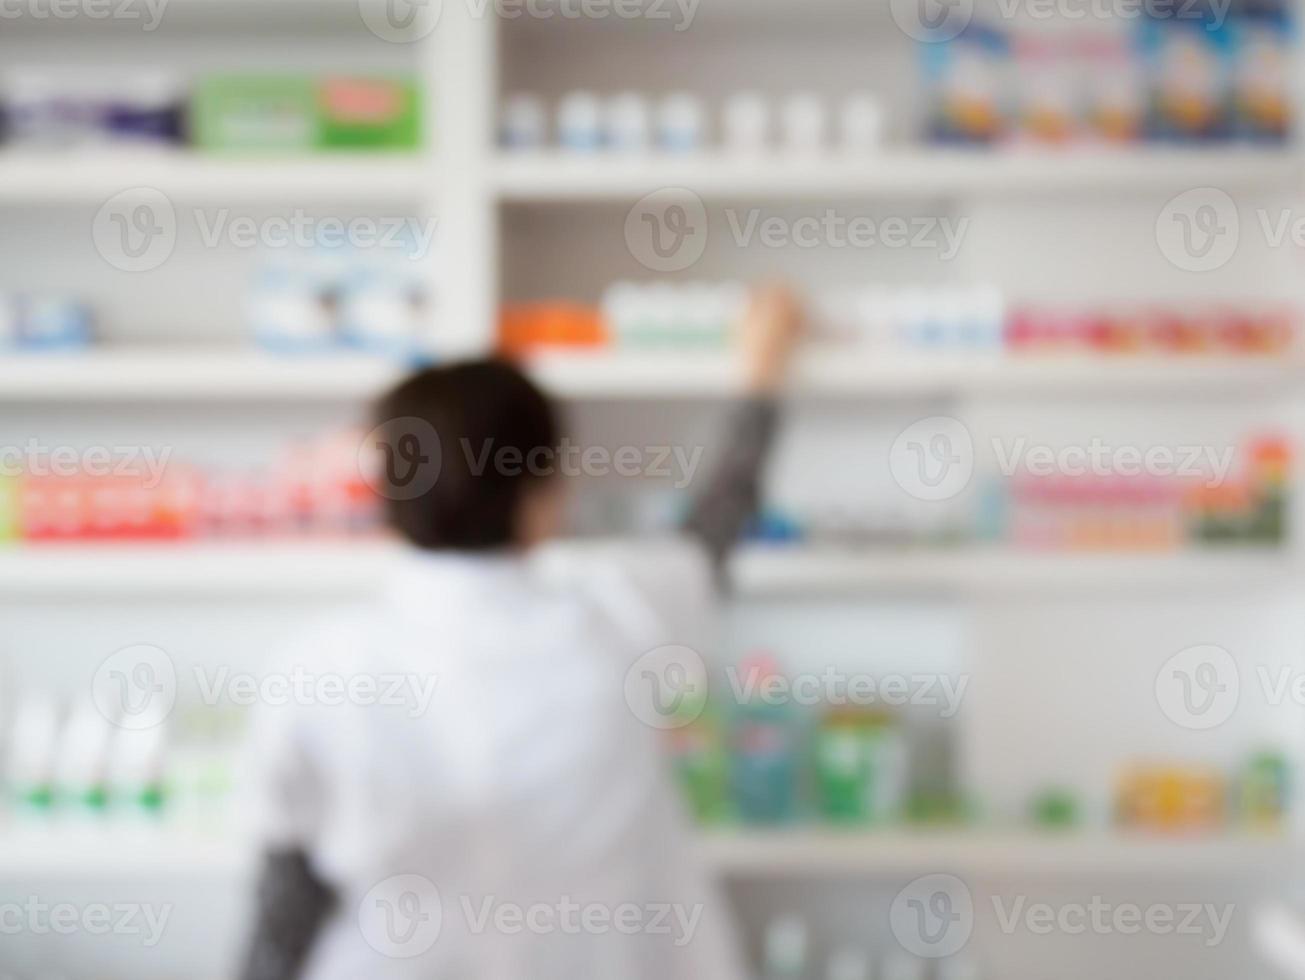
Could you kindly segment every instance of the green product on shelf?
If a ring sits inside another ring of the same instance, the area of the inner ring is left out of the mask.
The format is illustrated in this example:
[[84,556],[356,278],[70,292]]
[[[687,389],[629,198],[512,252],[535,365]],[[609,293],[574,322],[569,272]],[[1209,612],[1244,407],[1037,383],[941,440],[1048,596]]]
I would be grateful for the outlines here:
[[1079,808],[1077,800],[1071,792],[1061,789],[1050,789],[1036,796],[1032,805],[1032,814],[1034,822],[1039,826],[1045,828],[1067,828],[1077,825],[1079,817]]
[[306,76],[282,75],[214,76],[203,78],[196,86],[190,111],[190,131],[193,142],[202,149],[221,152],[305,153],[317,150],[412,150],[420,144],[420,100],[416,86],[407,79],[334,77],[319,80]]
[[728,778],[727,756],[722,733],[717,718],[705,705],[702,698],[684,700],[677,713],[683,722],[669,731],[672,755],[677,775],[694,817],[703,824],[719,823],[730,818],[731,812],[727,788]]
[[821,814],[832,822],[884,822],[900,818],[906,777],[904,747],[900,731],[890,715],[842,707],[827,713],[815,734],[815,774]]
[[418,89],[412,82],[393,78],[335,78],[325,80],[318,86],[317,99],[320,146],[326,149],[364,150],[414,150],[420,145],[421,111]]
[[202,149],[216,151],[309,152],[319,144],[317,113],[316,87],[309,77],[256,75],[203,77],[196,85],[190,110],[190,132],[193,142]]
[[816,733],[814,750],[816,777],[821,813],[827,819],[838,822],[859,822],[868,819],[867,792],[870,779],[864,721],[862,712],[844,710],[831,712],[824,717]]
[[19,536],[18,500],[19,486],[17,478],[0,475],[0,543],[14,539]]
[[1243,818],[1254,826],[1264,828],[1275,828],[1281,823],[1288,809],[1289,791],[1288,762],[1280,752],[1262,752],[1251,758],[1243,775],[1241,789],[1241,810]]

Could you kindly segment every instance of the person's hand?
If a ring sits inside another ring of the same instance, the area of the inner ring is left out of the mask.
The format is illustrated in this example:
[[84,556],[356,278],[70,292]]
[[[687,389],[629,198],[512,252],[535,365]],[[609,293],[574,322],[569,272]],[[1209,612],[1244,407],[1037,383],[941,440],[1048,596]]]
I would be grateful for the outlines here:
[[781,385],[804,325],[804,312],[795,294],[788,286],[773,284],[755,288],[741,326],[741,338],[746,368],[746,383],[750,394],[773,394]]

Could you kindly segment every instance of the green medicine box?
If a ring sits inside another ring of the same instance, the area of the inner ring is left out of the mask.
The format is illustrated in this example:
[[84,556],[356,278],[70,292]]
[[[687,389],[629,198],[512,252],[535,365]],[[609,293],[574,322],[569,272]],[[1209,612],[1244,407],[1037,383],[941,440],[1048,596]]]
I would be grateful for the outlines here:
[[201,149],[216,152],[301,153],[328,150],[367,150],[400,151],[416,149],[420,143],[420,99],[415,85],[407,79],[368,77],[332,77],[323,79],[295,76],[208,76],[197,84],[191,107],[190,126],[192,141]]

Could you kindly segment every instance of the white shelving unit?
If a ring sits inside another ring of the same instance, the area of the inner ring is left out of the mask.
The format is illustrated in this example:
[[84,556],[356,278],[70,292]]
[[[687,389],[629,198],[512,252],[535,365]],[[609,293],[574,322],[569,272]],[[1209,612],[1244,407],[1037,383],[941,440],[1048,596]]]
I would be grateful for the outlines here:
[[704,199],[843,199],[861,197],[917,197],[975,195],[1099,195],[1103,193],[1171,193],[1206,184],[1227,189],[1298,189],[1305,180],[1305,161],[1292,153],[1277,151],[1191,151],[1139,150],[1097,153],[1007,152],[920,150],[838,157],[816,156],[733,157],[727,154],[661,155],[634,159],[612,155],[589,156],[559,152],[501,155],[493,161],[493,185],[501,200],[522,202],[631,201],[661,188],[685,187]]
[[[926,203],[985,225],[973,263],[927,269],[921,280],[1031,284],[1051,299],[1150,298],[1137,284],[1156,277],[1168,297],[1222,300],[1224,287],[1154,260],[1154,219],[1169,197],[1193,187],[1214,187],[1252,202],[1292,203],[1305,182],[1305,153],[1249,150],[993,153],[894,148],[863,156],[778,154],[750,160],[719,153],[640,158],[499,152],[493,136],[497,96],[512,83],[507,32],[529,32],[530,74],[552,89],[625,87],[625,61],[602,46],[652,45],[634,24],[576,43],[566,64],[547,38],[567,23],[518,24],[475,15],[477,4],[445,3],[438,30],[413,48],[384,44],[375,64],[412,51],[425,87],[433,147],[415,158],[356,155],[248,160],[173,153],[116,153],[91,157],[0,154],[0,210],[56,216],[4,253],[27,279],[56,288],[88,267],[61,268],[45,237],[85,248],[89,218],[106,199],[133,186],[158,188],[178,204],[361,209],[438,214],[447,267],[430,271],[440,304],[440,354],[480,353],[490,348],[502,300],[541,298],[543,286],[594,300],[593,282],[652,276],[616,247],[626,210],[646,193],[685,187],[713,206],[908,208]],[[1135,745],[1117,734],[1141,702],[1091,687],[1100,724],[1063,741],[1064,758],[1046,759],[1063,714],[1044,688],[1017,698],[1018,683],[1072,686],[1139,660],[1138,647],[1162,661],[1173,636],[1253,650],[1305,640],[1278,619],[1243,612],[1305,582],[1297,546],[1281,554],[1212,550],[1191,554],[1034,554],[986,549],[859,552],[850,549],[744,547],[731,564],[738,597],[772,627],[791,605],[811,604],[858,627],[871,615],[897,621],[896,598],[928,599],[925,620],[961,619],[976,689],[993,656],[1010,700],[966,705],[965,763],[984,790],[1010,795],[1023,778],[1102,780],[1101,755],[1188,747],[1152,724]],[[0,547],[0,584],[10,656],[53,660],[59,637],[122,646],[154,628],[209,653],[306,600],[329,608],[383,583],[397,553],[382,541]],[[241,288],[226,265],[216,290],[199,275],[168,293],[171,268],[115,279],[94,263],[87,278],[102,293],[137,297],[158,289],[176,309],[177,335],[165,344],[109,346],[80,355],[0,358],[0,404],[18,427],[47,412],[68,433],[130,419],[125,431],[177,430],[181,418],[221,439],[317,421],[318,411],[358,408],[400,375],[396,364],[360,356],[284,359],[188,336],[207,299]],[[806,435],[843,423],[827,454],[848,473],[867,465],[856,435],[880,416],[909,420],[938,412],[987,414],[995,404],[1032,416],[1065,402],[1152,418],[1254,410],[1294,428],[1305,360],[877,358],[812,349],[797,364],[789,393]],[[937,871],[1035,878],[1222,878],[1281,877],[1302,854],[1298,839],[1240,836],[1164,839],[1096,832],[1053,835],[984,830],[848,832],[810,829],[705,832],[698,844],[703,860],[740,889],[787,888],[795,878],[881,887],[884,880]],[[724,0],[701,5],[703,36],[718,31],[753,77],[732,77],[730,60],[630,58],[631,85],[659,89],[669,70],[717,95],[760,81],[821,75],[821,49],[804,47],[810,32],[875,22],[869,41],[900,46],[886,9],[860,0]],[[0,835],[0,880],[248,879],[254,858],[245,843],[222,834],[5,830]],[[690,357],[651,352],[539,354],[527,369],[585,422],[713,411],[741,388],[737,361],[724,354]],[[321,57],[334,70],[361,31],[356,0],[263,0],[173,0],[179,23],[261,33],[266,19],[321,18],[355,34]],[[716,244],[694,276],[767,277],[813,257],[776,252],[757,262]],[[1300,271],[1279,252],[1247,271],[1260,253],[1235,259],[1236,297],[1267,294]],[[828,275],[914,283],[920,264],[879,254],[861,263],[830,255]],[[794,625],[795,641],[833,649],[870,645],[813,631]],[[833,55],[863,84],[877,60],[858,48]],[[916,657],[915,632],[873,641]],[[174,622],[207,602],[216,606],[211,623]],[[227,33],[196,44],[244,57]],[[276,35],[249,59],[279,63]],[[877,80],[889,102],[905,84],[892,73]],[[1159,628],[1137,613],[1139,599],[1157,604]],[[1106,252],[1115,265],[1101,274],[1083,262]],[[1255,222],[1243,220],[1243,254],[1252,251]],[[1009,208],[1010,228],[980,221]],[[1036,223],[1057,208],[1053,235]],[[1023,631],[1023,616],[1051,625]],[[1020,779],[986,780],[1015,768]],[[1125,972],[1116,957],[1101,972]]]
[[0,204],[97,205],[124,190],[145,186],[161,191],[176,203],[283,202],[291,198],[301,203],[346,201],[408,206],[430,193],[430,175],[420,159],[377,155],[343,155],[304,159],[272,157],[261,159],[211,157],[162,150],[153,152],[105,152],[94,157],[24,153],[0,153]]

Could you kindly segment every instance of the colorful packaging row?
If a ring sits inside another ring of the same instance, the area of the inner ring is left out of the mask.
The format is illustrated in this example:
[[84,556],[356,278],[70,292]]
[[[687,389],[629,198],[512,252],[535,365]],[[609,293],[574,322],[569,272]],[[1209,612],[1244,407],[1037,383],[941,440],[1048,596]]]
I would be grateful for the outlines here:
[[88,306],[77,299],[54,295],[7,294],[0,293],[0,352],[11,350],[62,350],[83,348],[91,342],[93,331],[93,316]]
[[1286,305],[1217,307],[1201,310],[1154,306],[1087,311],[1027,307],[1015,310],[1006,331],[1007,346],[1013,351],[1040,354],[1052,353],[1158,354],[1282,355],[1288,352],[1296,342],[1298,314]]
[[1268,831],[1282,830],[1291,807],[1293,793],[1287,760],[1279,752],[1262,752],[1252,756],[1237,777],[1229,777],[1215,768],[1178,765],[1141,765],[1130,768],[1121,778],[1117,792],[1116,817],[1120,825],[1132,829],[1173,833],[1215,830],[1238,824]]
[[779,670],[772,658],[763,655],[747,658],[740,666],[740,696],[726,708],[694,698],[684,701],[685,723],[671,727],[668,733],[674,763],[693,812],[702,823],[737,821],[754,824],[786,823],[813,814],[834,824],[887,824],[907,818],[930,819],[953,815],[958,809],[946,793],[922,791],[918,772],[911,772],[911,742],[897,717],[883,709],[841,705],[827,709],[813,728],[808,727],[807,712],[791,698],[773,698],[764,693]]
[[10,69],[0,81],[0,133],[12,147],[41,149],[128,144],[162,146],[192,145],[211,151],[303,152],[341,150],[414,150],[420,143],[421,107],[417,86],[406,78],[333,76],[323,78],[295,75],[209,75],[188,83],[179,76],[157,71],[75,73],[33,68]]
[[[1149,356],[1281,356],[1289,353],[1297,342],[1299,315],[1286,303],[1228,303],[1203,309],[1155,304],[1119,304],[1107,309],[1082,309],[1012,304],[994,286],[875,286],[832,290],[814,297],[811,341],[825,346],[897,354],[991,355],[995,354]],[[746,289],[736,282],[640,283],[621,281],[608,288],[599,308],[568,302],[514,304],[503,309],[500,338],[506,351],[523,352],[537,347],[726,348],[746,307]]]
[[[655,100],[636,92],[623,92],[607,98],[583,90],[564,94],[551,115],[543,99],[530,94],[515,94],[504,101],[500,121],[500,145],[509,150],[540,150],[551,144],[572,152],[699,152],[717,140],[710,130],[709,110],[704,99],[688,93],[674,93]],[[794,93],[775,104],[761,93],[745,92],[730,96],[720,109],[719,143],[729,151],[757,153],[780,147],[795,150],[815,151],[828,146],[836,126],[838,146],[847,151],[870,151],[882,143],[884,126],[883,107],[871,94],[858,92],[843,96],[835,114],[818,94]]]
[[1178,15],[1174,4],[1136,21],[1134,30],[1086,34],[1076,31],[1011,34],[976,22],[950,41],[920,45],[929,106],[928,137],[935,142],[982,144],[1004,141],[1057,146],[1081,141],[1126,144],[1147,140],[1192,143],[1234,140],[1278,144],[1287,142],[1293,122],[1288,76],[1294,27],[1285,3],[1269,0],[1247,0],[1226,11],[1191,3]]
[[1185,545],[1237,544],[1279,547],[1286,542],[1291,452],[1285,439],[1270,437],[1252,441],[1243,450],[1244,470],[1217,480],[1213,475],[1188,478],[1149,476],[1040,475],[1020,474],[1012,480],[1006,534],[1017,547],[1059,550],[1173,550]]
[[342,435],[291,448],[274,466],[236,470],[168,462],[153,472],[110,473],[97,463],[93,472],[66,473],[41,460],[39,473],[0,478],[0,541],[7,538],[33,542],[82,541],[158,541],[214,537],[231,538],[305,534],[329,536],[371,533],[378,525],[378,501],[359,469],[357,436]]

